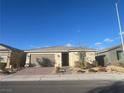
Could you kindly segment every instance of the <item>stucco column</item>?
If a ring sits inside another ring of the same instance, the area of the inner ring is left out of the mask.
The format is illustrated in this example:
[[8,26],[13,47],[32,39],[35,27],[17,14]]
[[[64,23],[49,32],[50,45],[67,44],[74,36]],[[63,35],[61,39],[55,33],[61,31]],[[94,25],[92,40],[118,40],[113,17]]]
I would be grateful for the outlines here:
[[61,67],[62,66],[61,53],[56,53],[55,56],[55,67],[59,67],[57,66]]
[[6,68],[10,68],[10,58],[11,57],[7,56],[7,61]]
[[31,55],[29,52],[26,56],[26,60],[25,67],[29,67],[30,63],[30,59]]

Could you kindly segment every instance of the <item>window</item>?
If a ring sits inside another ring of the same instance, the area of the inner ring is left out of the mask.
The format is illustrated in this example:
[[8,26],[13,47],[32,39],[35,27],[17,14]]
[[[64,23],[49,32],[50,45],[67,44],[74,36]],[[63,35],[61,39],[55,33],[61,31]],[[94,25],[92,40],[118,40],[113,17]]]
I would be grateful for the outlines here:
[[117,58],[118,60],[122,59],[123,53],[122,51],[117,51]]

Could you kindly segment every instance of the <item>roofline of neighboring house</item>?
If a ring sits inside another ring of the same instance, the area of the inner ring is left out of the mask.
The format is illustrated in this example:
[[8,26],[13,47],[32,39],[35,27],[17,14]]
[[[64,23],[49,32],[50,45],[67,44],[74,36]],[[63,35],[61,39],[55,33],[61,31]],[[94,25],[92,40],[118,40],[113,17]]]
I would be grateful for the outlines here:
[[6,48],[11,51],[23,51],[25,50],[21,50],[10,46],[2,43],[0,43],[0,45]]
[[80,48],[74,48],[69,50],[70,52],[74,52],[79,51],[77,52],[82,51],[86,51],[95,52],[99,51],[97,49],[89,48],[84,48],[78,47]]
[[102,53],[110,51],[114,49],[116,49],[122,46],[121,43],[120,45],[112,46],[114,47],[107,48],[98,52],[98,53]]

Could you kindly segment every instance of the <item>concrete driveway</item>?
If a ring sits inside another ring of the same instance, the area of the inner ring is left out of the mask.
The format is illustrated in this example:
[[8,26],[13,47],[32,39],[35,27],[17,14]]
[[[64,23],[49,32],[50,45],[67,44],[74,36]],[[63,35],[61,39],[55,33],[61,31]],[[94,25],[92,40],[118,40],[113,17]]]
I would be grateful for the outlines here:
[[26,68],[15,73],[14,75],[49,75],[53,74],[54,68],[55,67],[29,67],[31,68]]
[[0,80],[6,76],[7,76],[7,75],[0,73]]

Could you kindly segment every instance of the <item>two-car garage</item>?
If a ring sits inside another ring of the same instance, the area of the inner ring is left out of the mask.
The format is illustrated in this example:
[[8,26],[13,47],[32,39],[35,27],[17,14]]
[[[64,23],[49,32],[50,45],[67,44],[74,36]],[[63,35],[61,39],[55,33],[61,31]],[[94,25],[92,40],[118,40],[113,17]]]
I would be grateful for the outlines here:
[[45,67],[45,66],[49,67],[54,66],[55,62],[55,54],[31,54],[30,56],[30,60],[31,62],[30,63],[34,66],[41,66]]

